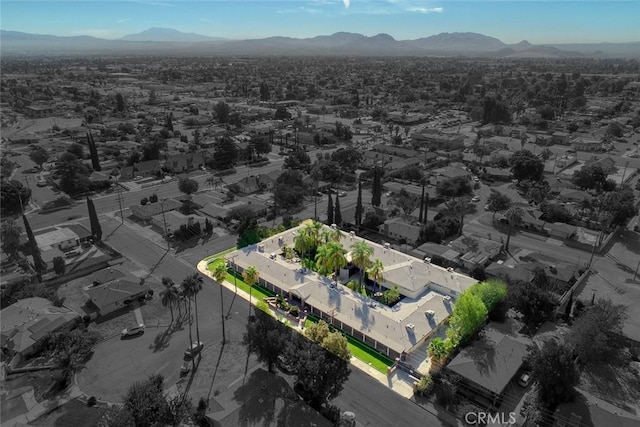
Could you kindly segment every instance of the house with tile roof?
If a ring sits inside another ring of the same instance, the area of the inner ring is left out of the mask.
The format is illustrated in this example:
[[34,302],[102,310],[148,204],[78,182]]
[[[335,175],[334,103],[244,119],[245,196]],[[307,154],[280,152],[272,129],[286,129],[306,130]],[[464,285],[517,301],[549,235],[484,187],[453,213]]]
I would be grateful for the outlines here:
[[94,286],[89,286],[84,289],[90,300],[96,306],[100,317],[130,305],[137,300],[144,297],[152,290],[149,286],[121,279],[117,279],[105,284]]
[[67,325],[72,324],[80,319],[80,315],[74,311],[64,306],[58,307],[48,300],[40,297],[32,297],[23,299],[0,311],[0,325],[1,343],[3,352],[8,355],[18,354],[22,357],[29,355],[36,349],[37,345],[47,334],[54,332]]

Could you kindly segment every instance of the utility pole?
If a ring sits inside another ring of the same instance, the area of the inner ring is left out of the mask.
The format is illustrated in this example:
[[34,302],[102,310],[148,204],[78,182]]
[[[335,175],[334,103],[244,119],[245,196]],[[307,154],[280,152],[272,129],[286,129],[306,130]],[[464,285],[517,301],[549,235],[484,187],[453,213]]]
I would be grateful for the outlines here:
[[116,180],[116,184],[118,188],[117,199],[119,203],[119,207],[121,219],[121,224],[125,223],[124,222],[123,212],[122,199],[121,188]]
[[167,249],[169,252],[170,248],[170,244],[168,235],[167,231],[167,227],[165,213],[164,203],[166,199],[162,199],[161,202],[161,207],[163,220],[164,230],[164,236],[166,240],[167,244]]

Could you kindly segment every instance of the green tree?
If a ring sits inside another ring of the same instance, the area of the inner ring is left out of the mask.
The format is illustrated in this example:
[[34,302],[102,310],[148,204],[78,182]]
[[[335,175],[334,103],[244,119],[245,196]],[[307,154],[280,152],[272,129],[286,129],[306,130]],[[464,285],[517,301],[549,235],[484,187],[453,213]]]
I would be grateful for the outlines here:
[[118,92],[115,97],[115,104],[116,102],[115,108],[115,112],[118,113],[124,113],[126,110],[126,103],[124,97],[121,93]]
[[333,220],[335,224],[336,223],[338,227],[342,227],[342,215],[340,205],[340,200],[338,196],[339,195],[336,195],[336,199],[334,211],[334,216]]
[[370,265],[367,271],[367,273],[374,282],[374,286],[380,287],[381,283],[384,279],[384,265],[380,259],[376,258]]
[[25,230],[28,238],[30,250],[34,263],[34,268],[38,275],[38,279],[41,283],[42,279],[42,273],[46,268],[46,263],[42,259],[40,250],[38,246],[31,228],[26,215],[22,215]]
[[212,167],[217,170],[222,170],[231,169],[235,163],[238,157],[238,151],[233,141],[228,135],[224,135],[217,140],[214,146],[214,154],[212,163]]
[[348,379],[350,372],[347,361],[344,359],[335,355],[329,351],[306,339],[300,336],[297,340],[299,344],[296,378],[297,388],[304,400],[311,405],[314,409],[318,410],[327,402],[338,396],[342,391],[344,382]]
[[36,147],[38,148],[33,149],[29,154],[30,159],[40,167],[42,167],[42,164],[46,162],[49,158],[49,154],[45,148],[41,147]]
[[337,282],[339,275],[339,269],[347,265],[346,255],[346,251],[340,242],[330,241],[317,248],[316,261],[322,268],[326,272],[335,272],[335,279]]
[[381,180],[382,176],[382,173],[376,165],[374,171],[372,187],[372,199],[371,204],[374,206],[379,207],[381,203],[382,189],[382,184]]
[[453,312],[450,318],[450,327],[459,338],[460,342],[466,342],[483,324],[487,317],[488,311],[481,299],[470,291],[465,291],[459,296],[454,305]]
[[87,203],[90,222],[92,235],[96,241],[101,241],[102,233],[101,225],[100,225],[96,210],[93,201],[87,196]]
[[334,223],[334,209],[331,191],[328,192],[327,213],[327,224],[330,225]]
[[334,355],[348,362],[351,358],[351,354],[348,346],[348,342],[346,337],[341,333],[336,331],[328,334],[328,336],[323,339],[322,343],[322,347],[324,348]]
[[514,178],[518,180],[519,182],[525,180],[538,181],[542,178],[544,170],[544,163],[539,157],[527,150],[521,150],[514,153],[511,157],[509,161]]
[[218,122],[221,123],[227,123],[229,119],[230,111],[229,105],[222,101],[220,101],[215,105],[214,110]]
[[573,184],[584,190],[589,189],[594,189],[599,190],[604,186],[607,179],[607,175],[601,166],[597,164],[589,164],[591,165],[586,165],[574,172],[572,179]]
[[507,295],[507,285],[499,279],[491,279],[489,280],[475,284],[469,288],[468,292],[478,297],[484,304],[488,312],[493,311],[500,303],[506,299]]
[[505,247],[505,251],[509,252],[509,246],[510,240],[514,227],[518,225],[521,221],[524,214],[524,211],[518,206],[511,206],[504,214],[508,224],[508,233],[506,242]]
[[297,170],[284,170],[276,180],[274,191],[274,196],[275,204],[280,211],[288,213],[299,207],[304,201],[305,196],[308,194],[308,190],[303,181],[303,176],[301,172]]
[[197,192],[199,187],[198,182],[192,179],[185,177],[180,178],[178,183],[178,187],[180,191],[188,196],[190,201],[192,194]]
[[628,316],[626,306],[615,304],[606,299],[599,299],[578,316],[572,325],[567,341],[577,356],[580,363],[585,365],[608,360],[624,346],[623,334],[622,329]]
[[449,354],[449,350],[445,342],[442,338],[438,337],[434,337],[430,342],[427,351],[427,355],[437,362],[442,362]]
[[19,259],[20,237],[22,230],[19,225],[17,225],[13,219],[10,218],[2,223],[0,237],[1,235],[1,243],[2,251],[8,255],[10,259],[15,260]]
[[413,212],[419,205],[420,199],[416,196],[407,192],[403,187],[399,192],[395,193],[391,196],[391,203],[395,205],[401,209],[407,215]]
[[458,229],[458,235],[461,235],[464,223],[464,218],[468,202],[468,198],[472,193],[472,189],[469,178],[464,177],[456,177],[438,182],[436,186],[436,190],[439,195],[448,199],[452,210],[458,214],[460,223]]
[[383,300],[386,304],[390,306],[394,304],[395,302],[399,300],[400,296],[399,290],[397,286],[394,286],[394,287],[385,291],[383,295]]
[[530,349],[530,353],[528,357],[528,362],[531,367],[533,379],[537,382],[538,386],[537,390],[539,400],[547,409],[554,409],[560,403],[571,400],[575,393],[574,386],[579,382],[579,374],[574,361],[574,357],[570,348],[562,344],[558,344],[555,340],[546,340],[541,349],[534,345]]
[[160,297],[161,303],[163,307],[169,307],[171,316],[171,324],[173,324],[174,319],[173,308],[174,304],[179,306],[179,293],[175,286],[173,280],[167,277],[162,277],[162,283],[166,288],[160,293]]
[[250,305],[251,301],[252,290],[253,286],[258,282],[259,278],[259,272],[255,266],[251,265],[246,268],[242,273],[243,281],[249,286],[250,290]]
[[64,258],[63,258],[59,256],[53,258],[53,268],[55,273],[60,276],[65,274],[66,268],[66,264]]
[[508,209],[511,204],[511,199],[507,196],[501,193],[496,191],[492,191],[487,199],[488,203],[489,211],[493,212],[492,218],[495,218],[495,214],[498,212],[502,212]]
[[330,332],[328,324],[323,320],[321,320],[316,323],[313,323],[304,329],[304,335],[312,341],[318,344],[322,344],[324,340],[328,337]]
[[196,328],[196,332],[197,342],[200,342],[199,327],[198,308],[197,297],[198,293],[202,290],[203,280],[201,276],[197,273],[188,276],[183,279],[182,286],[185,296],[194,300],[195,312]]
[[362,283],[363,277],[368,269],[371,265],[371,257],[374,253],[374,249],[370,246],[369,246],[365,240],[362,240],[357,242],[352,246],[351,251],[351,260],[354,265],[360,270],[359,279],[359,289],[362,289]]
[[269,372],[275,372],[275,365],[279,356],[284,354],[285,348],[285,344],[291,336],[290,332],[287,327],[273,318],[268,314],[261,310],[256,310],[247,324],[247,330],[243,338],[243,342],[247,347],[249,352],[255,354],[259,361],[266,364]]
[[354,221],[357,228],[359,229],[362,223],[363,212],[362,197],[362,183],[360,180],[358,183],[358,191],[357,200],[356,204],[355,211]]
[[131,416],[136,427],[151,427],[161,422],[161,415],[165,410],[167,403],[163,394],[164,383],[164,379],[162,375],[156,374],[151,376],[144,382],[136,382],[130,386],[123,400],[124,407]]
[[521,314],[523,322],[531,329],[545,321],[551,316],[557,305],[555,299],[551,293],[536,286],[532,286],[529,282],[515,281],[509,284],[508,301],[510,306]]
[[23,211],[24,206],[28,205],[31,195],[31,190],[23,185],[22,183],[16,180],[11,180],[9,181],[3,181],[0,187],[0,203],[2,210],[7,213],[14,213]]
[[70,153],[74,155],[79,159],[81,160],[85,158],[84,148],[81,144],[77,143],[73,143],[72,145],[67,148],[66,152]]

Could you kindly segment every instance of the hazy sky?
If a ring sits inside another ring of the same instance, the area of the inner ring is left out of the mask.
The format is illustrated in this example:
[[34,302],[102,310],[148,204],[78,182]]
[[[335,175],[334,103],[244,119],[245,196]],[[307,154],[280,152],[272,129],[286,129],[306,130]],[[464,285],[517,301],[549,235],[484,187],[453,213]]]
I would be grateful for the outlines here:
[[2,29],[41,34],[65,35],[89,35],[105,38],[117,38],[153,27],[173,28],[185,32],[236,39],[259,38],[277,35],[303,38],[330,34],[340,31],[355,32],[370,36],[380,33],[386,33],[399,40],[420,38],[444,32],[475,32],[498,38],[507,43],[515,43],[525,39],[532,43],[565,42],[613,42],[640,41],[640,1],[603,1],[587,0],[565,1],[476,0],[472,1],[444,0],[289,0],[285,1],[267,0],[202,0],[198,1],[172,0],[106,1],[100,0],[52,1],[0,0],[0,20]]

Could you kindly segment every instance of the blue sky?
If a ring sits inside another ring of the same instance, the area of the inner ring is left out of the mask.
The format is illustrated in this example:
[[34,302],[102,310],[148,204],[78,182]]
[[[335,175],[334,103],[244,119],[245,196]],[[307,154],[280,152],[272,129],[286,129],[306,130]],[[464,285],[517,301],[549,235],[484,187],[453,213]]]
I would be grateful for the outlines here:
[[380,33],[387,33],[399,40],[420,38],[445,32],[475,32],[498,38],[507,43],[515,43],[525,39],[532,43],[613,42],[640,41],[640,1],[608,1],[586,0],[567,1],[475,0],[290,0],[282,1],[260,0],[249,1],[237,0],[143,0],[114,1],[92,0],[60,1],[0,0],[0,27],[5,30],[66,36],[75,35],[89,35],[105,38],[117,38],[153,27],[173,28],[181,31],[234,39],[259,38],[277,35],[303,38],[330,34],[340,31],[355,32],[370,36]]

